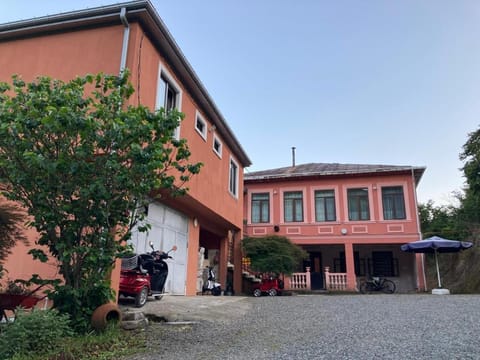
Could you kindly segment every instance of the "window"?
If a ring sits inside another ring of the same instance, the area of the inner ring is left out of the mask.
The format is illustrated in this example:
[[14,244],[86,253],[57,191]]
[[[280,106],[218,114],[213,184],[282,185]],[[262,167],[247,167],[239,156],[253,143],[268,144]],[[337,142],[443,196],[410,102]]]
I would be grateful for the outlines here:
[[398,276],[398,272],[395,260],[391,251],[372,251],[371,270],[371,276]]
[[[177,83],[173,79],[173,77],[169,74],[167,70],[160,65],[159,72],[159,77],[157,93],[157,98],[156,105],[157,109],[164,108],[167,112],[175,108],[176,109],[180,110],[181,100],[181,93],[180,88]],[[174,136],[177,139],[179,139],[180,133],[180,125],[176,130]]]
[[[354,251],[354,261],[355,275],[358,276],[365,276],[365,263],[364,259],[361,259],[358,251]],[[346,262],[345,253],[346,252],[342,251],[339,254],[339,258],[335,258],[334,261],[334,272],[346,273]]]
[[236,162],[232,159],[230,159],[229,180],[229,189],[230,193],[236,197],[238,192],[238,166]]
[[221,159],[222,155],[222,143],[216,135],[214,135],[213,142],[213,150]]
[[251,219],[252,223],[269,223],[269,193],[253,193],[251,201]]
[[335,197],[334,190],[316,190],[315,193],[315,217],[317,222],[334,221],[336,220]]
[[172,84],[169,78],[162,72],[160,76],[159,83],[159,88],[157,106],[162,107],[167,111],[169,111],[175,108],[178,108],[179,91],[178,91],[176,86]]
[[369,211],[368,189],[364,188],[357,189],[347,189],[349,221],[367,220],[371,219],[370,218]]
[[383,215],[385,220],[405,219],[406,218],[403,188],[402,186],[397,186],[395,187],[382,187],[382,193]]
[[303,193],[300,191],[295,191],[293,192],[284,192],[284,222],[303,222]]
[[207,124],[206,122],[197,111],[195,121],[195,128],[196,130],[205,141],[207,138]]

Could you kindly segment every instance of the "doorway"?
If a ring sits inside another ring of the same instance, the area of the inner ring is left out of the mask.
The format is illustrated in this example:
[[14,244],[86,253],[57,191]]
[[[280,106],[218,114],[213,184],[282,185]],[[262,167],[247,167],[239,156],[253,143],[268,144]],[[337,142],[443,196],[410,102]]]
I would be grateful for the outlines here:
[[311,290],[319,290],[324,289],[323,272],[322,259],[321,252],[310,252],[310,274],[311,286]]

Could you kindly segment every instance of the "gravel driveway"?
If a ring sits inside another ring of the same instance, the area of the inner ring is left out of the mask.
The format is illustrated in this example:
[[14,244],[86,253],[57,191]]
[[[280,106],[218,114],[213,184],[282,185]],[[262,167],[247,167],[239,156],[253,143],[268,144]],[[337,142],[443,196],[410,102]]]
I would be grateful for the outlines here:
[[440,296],[425,294],[421,295],[315,295],[253,298],[249,297],[230,303],[226,303],[222,313],[217,306],[214,312],[215,320],[197,320],[195,324],[171,325],[152,323],[147,330],[149,351],[127,360],[175,359],[375,359],[480,359],[480,295],[460,295]]

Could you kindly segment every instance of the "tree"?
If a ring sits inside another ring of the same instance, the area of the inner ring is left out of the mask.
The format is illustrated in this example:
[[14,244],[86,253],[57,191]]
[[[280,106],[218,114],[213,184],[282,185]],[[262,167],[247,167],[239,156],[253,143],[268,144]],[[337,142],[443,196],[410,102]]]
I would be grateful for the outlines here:
[[421,228],[423,238],[427,238],[435,235],[450,239],[464,239],[467,235],[467,231],[464,227],[460,226],[459,213],[459,208],[452,206],[435,206],[431,200],[424,204],[419,204],[418,208]]
[[460,160],[464,161],[464,165],[462,168],[466,181],[466,187],[464,196],[462,198],[460,212],[462,220],[466,223],[469,228],[473,228],[472,231],[478,233],[480,221],[480,129],[477,130],[469,134],[469,137],[466,143],[464,144],[462,153],[460,153]]
[[246,237],[242,240],[242,244],[245,255],[251,260],[251,268],[256,271],[265,273],[290,274],[297,269],[301,261],[307,257],[307,253],[301,248],[293,243],[286,237],[274,235],[263,237]]
[[3,263],[4,261],[11,252],[11,248],[18,242],[22,242],[28,244],[27,238],[25,236],[22,226],[25,220],[25,212],[13,203],[5,202],[5,201],[0,200],[0,278],[2,278],[4,272]]
[[[54,284],[55,288],[52,296],[56,307],[62,312],[69,313],[77,330],[86,330],[91,313],[98,306],[114,298],[110,287],[109,276],[115,260],[125,249],[125,241],[129,239],[131,230],[143,216],[140,210],[158,190],[165,189],[175,195],[182,195],[188,190],[184,183],[200,171],[201,163],[188,163],[190,152],[185,140],[174,140],[173,135],[184,115],[174,110],[167,112],[163,109],[153,112],[146,107],[128,105],[128,99],[134,93],[126,72],[120,76],[100,74],[79,77],[67,82],[40,76],[30,84],[13,75],[12,84],[0,83],[0,182],[5,185],[4,194],[8,199],[18,202],[25,207],[32,219],[29,223],[39,234],[38,244],[46,247],[51,256],[57,258],[63,282]],[[31,253],[35,259],[46,261],[47,255],[40,249],[32,249]]]

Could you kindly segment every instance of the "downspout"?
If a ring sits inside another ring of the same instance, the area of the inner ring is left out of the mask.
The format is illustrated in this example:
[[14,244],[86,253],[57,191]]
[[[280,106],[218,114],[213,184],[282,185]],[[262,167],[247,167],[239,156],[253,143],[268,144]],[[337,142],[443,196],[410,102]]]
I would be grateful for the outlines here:
[[120,13],[120,19],[125,28],[124,29],[123,41],[122,48],[120,63],[120,75],[122,75],[124,71],[126,66],[128,47],[130,29],[128,21],[126,15],[126,8],[122,6]]
[[[122,76],[126,66],[127,53],[128,47],[130,28],[126,16],[126,8],[122,6],[120,13],[120,19],[122,23],[125,27],[124,31],[122,49],[120,63],[120,67],[119,76]],[[117,302],[119,294],[120,270],[121,264],[119,259],[117,259],[114,269],[111,270],[110,275],[110,279],[112,282],[112,289],[114,289],[117,295]]]
[[[417,230],[418,232],[419,238],[421,241],[422,237],[420,219],[419,215],[417,198],[416,185],[414,173],[414,169],[413,168],[411,169],[413,188],[413,192],[416,209]],[[427,286],[425,270],[425,254],[421,253],[421,263],[423,276],[424,286],[424,290],[426,293],[427,289]]]

